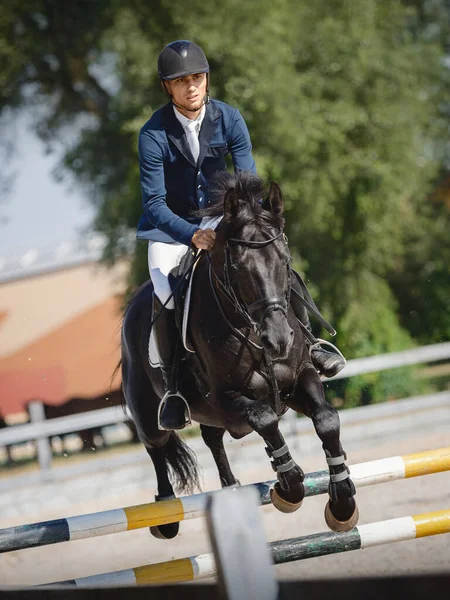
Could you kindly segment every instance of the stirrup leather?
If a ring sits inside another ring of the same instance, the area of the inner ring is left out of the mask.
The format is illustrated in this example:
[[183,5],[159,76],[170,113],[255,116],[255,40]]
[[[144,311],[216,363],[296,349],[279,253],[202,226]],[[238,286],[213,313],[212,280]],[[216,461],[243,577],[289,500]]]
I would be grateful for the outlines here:
[[182,399],[184,403],[185,407],[185,426],[191,425],[192,421],[191,420],[191,413],[189,405],[185,397],[178,391],[174,392],[167,391],[164,395],[159,404],[157,414],[157,419],[158,429],[162,431],[166,431],[166,429],[161,426],[160,419],[161,412],[164,405],[168,398],[173,396]]

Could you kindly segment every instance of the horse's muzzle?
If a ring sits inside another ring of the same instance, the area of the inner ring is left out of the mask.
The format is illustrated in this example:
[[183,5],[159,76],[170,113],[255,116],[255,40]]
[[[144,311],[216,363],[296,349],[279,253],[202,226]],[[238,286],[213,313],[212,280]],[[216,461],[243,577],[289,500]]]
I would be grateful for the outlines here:
[[277,310],[270,313],[265,320],[262,329],[260,339],[265,351],[271,360],[282,360],[287,358],[292,347],[294,339],[294,332],[289,325],[286,317],[282,311]]

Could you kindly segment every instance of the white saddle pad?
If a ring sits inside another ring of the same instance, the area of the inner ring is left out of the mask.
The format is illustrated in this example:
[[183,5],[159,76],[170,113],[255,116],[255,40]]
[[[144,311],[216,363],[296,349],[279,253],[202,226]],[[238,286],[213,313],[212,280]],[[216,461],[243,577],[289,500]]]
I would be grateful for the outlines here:
[[154,368],[158,368],[160,364],[159,361],[159,356],[156,345],[153,329],[152,330],[150,335],[149,344],[149,362],[151,367]]

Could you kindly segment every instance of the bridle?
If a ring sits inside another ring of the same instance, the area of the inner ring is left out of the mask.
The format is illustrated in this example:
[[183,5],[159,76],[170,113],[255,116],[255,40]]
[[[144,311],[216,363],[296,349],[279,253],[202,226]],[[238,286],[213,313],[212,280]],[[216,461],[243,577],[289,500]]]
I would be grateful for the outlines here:
[[[213,281],[213,277],[219,289],[235,310],[260,339],[261,331],[265,320],[272,311],[281,310],[286,317],[290,303],[291,279],[290,258],[287,264],[288,284],[285,296],[265,297],[251,303],[247,304],[243,298],[241,288],[234,274],[236,267],[232,260],[230,244],[237,244],[256,249],[263,248],[283,237],[287,246],[288,241],[282,230],[276,235],[263,241],[255,241],[236,238],[228,238],[224,247],[225,256],[223,274],[223,280],[218,276],[212,265],[211,256],[207,253],[209,264],[209,279],[215,300],[224,320],[236,336],[252,347],[262,352],[268,371],[267,375],[272,388],[274,408],[277,414],[281,414],[282,410],[279,391],[274,372],[272,361],[266,352],[263,346],[256,343],[230,322],[223,307]],[[255,320],[255,314],[259,311],[263,311],[260,320]]]
[[[290,304],[291,280],[290,259],[287,263],[288,286],[284,296],[265,297],[248,304],[243,298],[241,287],[235,275],[237,265],[232,261],[230,244],[237,244],[252,248],[258,249],[266,247],[283,236],[287,246],[287,238],[282,230],[276,235],[263,241],[256,241],[237,238],[228,238],[224,246],[225,259],[222,280],[214,271],[211,260],[209,260],[209,268],[210,280],[216,301],[224,316],[224,312],[212,281],[213,276],[220,290],[232,305],[234,309],[245,321],[258,337],[260,337],[263,324],[268,315],[273,311],[280,310],[286,316]],[[257,320],[255,316],[258,311],[262,311],[261,319]],[[239,331],[226,319],[233,331]],[[263,348],[250,342],[261,350]]]

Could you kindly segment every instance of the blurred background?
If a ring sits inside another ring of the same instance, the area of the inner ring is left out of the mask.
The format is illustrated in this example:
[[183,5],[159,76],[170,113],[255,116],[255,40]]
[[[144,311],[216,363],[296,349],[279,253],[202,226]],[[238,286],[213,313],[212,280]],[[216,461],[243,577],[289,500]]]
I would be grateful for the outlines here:
[[[146,243],[135,243],[135,231],[141,210],[137,149],[138,130],[165,101],[156,72],[157,55],[164,45],[176,39],[191,39],[203,47],[211,64],[211,95],[240,109],[249,127],[259,175],[279,182],[286,202],[287,232],[296,267],[302,272],[321,311],[338,331],[336,343],[348,359],[372,356],[450,340],[449,278],[450,146],[450,9],[448,0],[318,0],[312,3],[295,0],[225,0],[219,3],[173,0],[9,0],[0,7],[0,152],[3,160],[0,175],[0,408],[4,426],[28,421],[28,402],[43,401],[48,418],[120,404],[119,380],[109,381],[119,355],[119,327],[124,298],[147,277]],[[450,368],[441,362],[437,365],[401,367],[326,383],[328,399],[338,407],[346,408],[448,389]],[[90,450],[106,445],[100,430],[87,434],[74,447]],[[123,443],[135,438],[132,426],[117,436]],[[3,452],[3,466],[15,463],[13,454]],[[316,323],[315,334],[328,338]]]
[[[150,461],[120,406],[120,378],[110,379],[119,358],[120,322],[125,299],[147,277],[146,244],[134,240],[141,207],[137,145],[139,129],[166,100],[156,74],[157,56],[166,43],[188,38],[202,46],[210,62],[212,96],[240,109],[248,125],[259,175],[280,184],[286,204],[287,233],[295,267],[301,271],[320,310],[338,331],[335,342],[347,358],[353,375],[325,383],[328,400],[341,410],[342,434],[351,463],[449,445],[450,367],[450,239],[450,1],[444,0],[229,0],[210,3],[200,0],[7,0],[0,11],[0,528],[150,501],[156,484]],[[108,537],[77,543],[4,554],[0,562],[0,584],[25,585],[81,576],[173,557],[175,546],[152,539],[146,529],[122,534],[122,544],[112,544]],[[322,558],[277,568],[280,575],[310,577],[396,573],[448,567],[448,541],[441,539],[369,550],[355,558]],[[433,486],[424,481],[387,483],[382,494],[357,490],[363,523],[444,508],[450,494],[448,474],[440,473]],[[227,453],[242,483],[274,478],[260,440],[250,436],[243,441],[227,440]],[[286,437],[305,471],[325,468],[323,452],[310,422],[294,418],[284,424]],[[317,498],[289,519],[268,521],[271,506],[264,509],[270,539],[323,530],[323,499]],[[207,550],[207,536],[199,524],[188,522],[176,542],[179,556]],[[204,469],[204,490],[220,487],[213,460],[200,439],[190,439]],[[381,354],[377,369],[362,367]],[[313,322],[316,335],[331,339]],[[196,436],[196,427],[186,430],[185,436]]]

